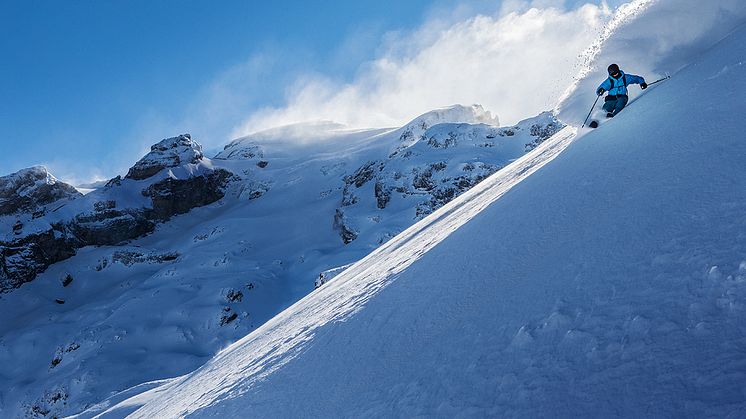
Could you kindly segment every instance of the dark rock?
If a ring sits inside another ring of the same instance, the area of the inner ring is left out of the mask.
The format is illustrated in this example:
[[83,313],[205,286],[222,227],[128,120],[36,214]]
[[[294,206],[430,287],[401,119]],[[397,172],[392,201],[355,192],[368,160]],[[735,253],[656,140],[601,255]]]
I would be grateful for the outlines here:
[[[0,241],[0,292],[6,292],[32,280],[50,265],[73,256],[78,248],[89,245],[115,245],[148,234],[154,230],[157,222],[165,220],[176,214],[182,214],[196,207],[209,204],[225,196],[223,190],[232,174],[224,170],[220,169],[201,176],[180,180],[170,178],[154,184],[143,193],[151,197],[153,208],[117,210],[115,201],[107,200],[94,203],[92,212],[79,214],[68,222],[51,225],[47,231],[21,236],[9,242]],[[162,255],[162,261],[174,260],[178,255]],[[21,228],[17,227],[15,231],[21,233]],[[99,265],[101,270],[106,266]]]
[[132,251],[116,251],[111,255],[112,263],[119,263],[125,266],[131,266],[135,264],[148,263],[162,263],[176,260],[180,255],[178,252],[154,253],[145,254],[140,252]]
[[36,418],[43,417],[48,417],[55,419],[59,417],[66,416],[61,414],[62,408],[67,404],[67,400],[69,397],[67,390],[63,387],[59,387],[59,388],[46,392],[45,395],[30,405],[26,407],[26,417]]
[[[230,314],[226,314],[221,317],[220,324],[221,326],[226,325],[232,322],[237,319],[238,315],[238,314],[234,312]],[[226,309],[230,310],[230,307]]]
[[386,190],[381,182],[376,182],[375,187],[375,195],[377,203],[377,207],[380,209],[385,209],[387,205],[391,198],[390,191]]
[[68,287],[73,281],[73,276],[68,273],[62,281],[63,288],[64,287]]
[[116,208],[116,201],[112,200],[106,200],[108,201],[103,201],[95,202],[94,205],[94,210],[97,212],[102,212],[107,210],[111,210],[115,208]]
[[345,178],[346,183],[353,184],[358,188],[362,187],[366,183],[371,180],[374,176],[376,171],[376,161],[369,161],[358,169],[353,175]]
[[439,149],[444,149],[456,146],[457,144],[457,133],[448,133],[446,136],[434,135],[428,138],[427,144],[431,147]]
[[435,187],[435,183],[432,178],[432,170],[429,168],[423,171],[417,171],[414,176],[413,183],[414,188],[425,191],[431,190]]
[[65,300],[61,299],[55,299],[55,301],[56,303],[61,305],[65,303]]
[[63,359],[59,357],[55,357],[51,362],[51,368],[53,368],[60,364],[62,360]]
[[262,160],[257,163],[257,165],[259,168],[263,168],[267,167],[268,163],[267,161]]
[[104,187],[106,188],[110,188],[116,186],[121,186],[122,177],[119,175],[114,178],[110,179],[105,185]]
[[431,170],[436,171],[442,171],[446,169],[447,167],[447,163],[445,162],[438,162],[434,163],[431,163],[430,166]]
[[152,219],[151,211],[127,209],[129,210],[105,210],[89,214],[81,214],[75,217],[73,221],[66,226],[83,245],[114,245],[142,236],[151,232],[155,229],[156,223]]
[[525,144],[524,148],[526,152],[533,150],[546,140],[565,127],[565,125],[559,121],[553,118],[553,120],[546,124],[533,124],[530,128],[530,134],[536,138],[532,142]]
[[33,280],[37,274],[43,272],[49,265],[68,258],[74,255],[79,244],[75,239],[60,231],[60,226],[52,226],[54,227],[44,232],[27,235],[10,242],[0,242],[0,292],[4,292],[17,287],[26,282]]
[[234,290],[232,289],[227,292],[225,297],[228,302],[232,302],[233,303],[237,302],[241,302],[243,298],[243,293],[239,290]]
[[353,205],[359,202],[359,198],[350,190],[349,185],[346,185],[344,189],[343,188],[343,193],[342,200],[340,204],[343,207]]
[[186,213],[193,208],[210,204],[224,197],[223,189],[232,175],[229,171],[218,169],[208,174],[186,179],[179,179],[167,178],[152,185],[143,191],[143,195],[151,198],[154,218],[158,220],[166,220],[175,215]]
[[346,225],[346,222],[343,211],[338,208],[335,212],[333,227],[334,229],[339,231],[340,236],[345,244],[348,244],[356,239],[358,235],[354,230]]

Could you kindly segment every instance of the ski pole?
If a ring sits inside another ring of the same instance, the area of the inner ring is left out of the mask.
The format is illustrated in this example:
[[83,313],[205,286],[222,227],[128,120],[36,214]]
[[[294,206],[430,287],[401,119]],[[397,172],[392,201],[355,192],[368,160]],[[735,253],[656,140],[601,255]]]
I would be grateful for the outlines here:
[[600,95],[597,95],[596,99],[588,114],[588,115],[585,120],[581,127],[582,128],[584,127],[586,123],[597,103],[600,97]]
[[660,79],[653,82],[646,84],[649,86],[653,85],[660,82],[664,81],[671,78],[671,76],[667,76],[665,77]]

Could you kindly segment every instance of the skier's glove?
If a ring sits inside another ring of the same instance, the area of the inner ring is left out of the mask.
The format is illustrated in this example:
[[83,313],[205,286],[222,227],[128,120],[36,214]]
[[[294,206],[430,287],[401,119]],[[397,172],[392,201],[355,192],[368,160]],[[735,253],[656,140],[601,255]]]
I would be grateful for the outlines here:
[[644,82],[640,84],[641,89],[643,89],[643,90],[647,88],[648,87],[647,83]]
[[598,96],[604,95],[603,94],[605,91],[605,89],[601,87],[599,88],[598,88],[597,92],[596,92]]

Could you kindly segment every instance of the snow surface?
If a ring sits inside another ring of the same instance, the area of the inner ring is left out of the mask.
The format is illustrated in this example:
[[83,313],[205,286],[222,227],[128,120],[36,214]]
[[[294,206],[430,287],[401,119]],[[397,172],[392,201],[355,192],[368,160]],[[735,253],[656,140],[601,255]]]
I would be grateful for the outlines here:
[[[67,221],[82,212],[95,212],[96,202],[116,201],[117,208],[143,208],[151,203],[140,191],[168,177],[185,178],[215,169],[226,169],[235,174],[222,200],[161,223],[152,235],[117,246],[85,247],[68,260],[53,265],[33,281],[0,298],[0,366],[0,416],[65,416],[87,409],[102,410],[100,402],[125,389],[144,383],[185,374],[204,364],[221,349],[238,340],[310,292],[321,273],[336,273],[340,268],[358,260],[417,221],[417,208],[422,203],[429,214],[432,191],[447,191],[454,179],[462,179],[468,186],[524,154],[542,139],[542,130],[556,121],[548,112],[508,128],[470,122],[487,121],[485,111],[477,106],[454,106],[427,113],[404,127],[393,129],[351,130],[334,123],[300,124],[259,133],[234,141],[212,160],[203,157],[191,163],[201,153],[198,145],[187,137],[175,137],[158,143],[136,166],[155,174],[144,180],[121,179],[118,186],[102,187],[39,219],[23,213],[24,233],[48,229],[50,223]],[[336,209],[343,210],[349,227],[357,230],[358,238],[346,246],[333,226]],[[413,171],[424,172],[434,164],[439,168],[431,177],[434,190],[417,189],[412,186]],[[376,162],[372,178],[358,186],[345,180],[371,162]],[[115,395],[104,406],[116,403],[153,386],[147,384]],[[374,188],[379,182],[391,196],[386,208],[379,208]],[[8,226],[7,240],[17,237]],[[345,189],[351,202],[343,207]],[[74,281],[63,286],[68,273]],[[311,136],[298,138],[302,132],[313,132]]]
[[729,69],[739,69],[746,57],[746,28],[741,28],[680,71],[598,130],[585,132],[554,160],[550,158],[573,138],[573,128],[569,128],[401,234],[192,373],[109,408],[101,417],[117,417],[131,412],[131,417],[370,417],[374,416],[645,417],[741,417],[746,411],[744,353],[746,349],[746,187],[746,144],[737,110],[746,105],[744,78],[727,76]]
[[[558,105],[558,115],[565,123],[580,126],[594,101],[596,88],[608,77],[606,69],[609,64],[616,63],[627,73],[643,76],[648,83],[675,73],[691,62],[691,58],[706,51],[746,21],[746,3],[742,0],[716,0],[703,2],[698,0],[634,0],[621,6],[596,42],[590,46],[581,59],[581,66],[575,82],[569,87]],[[630,87],[630,103],[642,92],[637,85]],[[682,85],[684,93],[688,87]],[[598,109],[603,104],[599,101]]]

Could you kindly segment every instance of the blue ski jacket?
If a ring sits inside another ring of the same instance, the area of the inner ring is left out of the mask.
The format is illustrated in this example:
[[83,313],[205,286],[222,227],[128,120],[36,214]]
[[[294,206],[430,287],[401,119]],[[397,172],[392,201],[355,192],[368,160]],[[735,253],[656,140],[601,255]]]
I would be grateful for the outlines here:
[[626,74],[620,70],[621,76],[618,78],[614,78],[610,76],[602,83],[598,86],[597,93],[600,89],[604,89],[611,96],[624,95],[628,95],[627,85],[632,84],[640,84],[645,83],[644,78],[636,75]]

